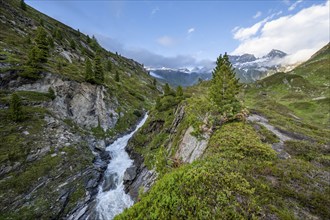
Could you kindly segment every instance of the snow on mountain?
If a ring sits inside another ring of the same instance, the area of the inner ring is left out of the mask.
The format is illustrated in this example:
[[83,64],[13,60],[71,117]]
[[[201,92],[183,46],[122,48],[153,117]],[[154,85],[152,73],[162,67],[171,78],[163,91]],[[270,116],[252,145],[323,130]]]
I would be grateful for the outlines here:
[[[253,54],[233,55],[228,55],[230,61],[235,69],[237,77],[239,78],[241,82],[253,82],[260,79],[270,75],[278,71],[283,71],[283,69],[287,69],[282,64],[287,54],[279,50],[273,49],[269,53],[262,57],[256,58]],[[204,66],[193,67],[173,68],[161,67],[163,68],[147,68],[148,71],[150,71],[151,75],[157,78],[176,86],[177,85],[189,86],[195,83],[200,79],[206,80],[211,79],[211,74],[215,66],[215,62],[210,64],[208,67]]]

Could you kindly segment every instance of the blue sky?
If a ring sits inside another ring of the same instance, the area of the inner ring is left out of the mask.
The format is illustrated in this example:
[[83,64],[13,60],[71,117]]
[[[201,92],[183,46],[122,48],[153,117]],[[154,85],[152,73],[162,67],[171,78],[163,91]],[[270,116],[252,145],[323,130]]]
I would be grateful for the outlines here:
[[[251,53],[261,56],[273,48],[282,50],[292,55],[294,61],[318,49],[329,41],[329,1],[318,1],[287,0],[279,1],[107,1],[77,0],[72,1],[56,0],[26,0],[26,3],[40,11],[86,34],[95,35],[102,46],[111,51],[119,53],[134,59],[148,66],[157,66],[178,67],[204,65],[216,59],[219,54],[226,52],[233,54]],[[301,36],[297,37],[295,29],[298,24]],[[291,35],[283,40],[283,35]]]

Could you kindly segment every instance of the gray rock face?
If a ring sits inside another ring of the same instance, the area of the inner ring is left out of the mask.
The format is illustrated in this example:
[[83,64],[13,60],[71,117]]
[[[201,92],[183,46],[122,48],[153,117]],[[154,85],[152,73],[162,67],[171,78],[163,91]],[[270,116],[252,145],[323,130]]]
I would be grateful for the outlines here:
[[133,179],[135,178],[137,173],[136,172],[137,169],[136,166],[132,166],[132,167],[127,168],[124,174],[123,180],[125,181],[123,182],[135,180]]
[[125,186],[125,192],[129,194],[133,200],[133,201],[137,202],[138,201],[139,191],[142,188],[144,192],[148,191],[157,179],[157,172],[154,170],[148,170],[146,166],[143,164],[141,164],[140,169],[141,169],[138,174],[134,180],[135,181],[126,181]]
[[105,131],[110,128],[114,127],[118,119],[118,115],[115,110],[118,104],[117,100],[109,96],[104,86],[100,85],[93,85],[89,83],[81,83],[74,81],[66,80],[59,76],[54,74],[47,74],[44,78],[32,83],[22,85],[14,89],[16,90],[35,91],[48,93],[48,89],[51,88],[55,91],[56,97],[47,107],[51,109],[55,113],[58,118],[66,119],[70,119],[82,128],[90,129],[99,126]]
[[204,133],[202,139],[199,139],[192,135],[190,134],[194,131],[193,127],[190,126],[185,133],[181,143],[180,142],[179,148],[177,152],[175,157],[182,160],[184,162],[192,163],[197,158],[201,157],[207,147],[209,138],[210,138],[210,134],[208,133]]

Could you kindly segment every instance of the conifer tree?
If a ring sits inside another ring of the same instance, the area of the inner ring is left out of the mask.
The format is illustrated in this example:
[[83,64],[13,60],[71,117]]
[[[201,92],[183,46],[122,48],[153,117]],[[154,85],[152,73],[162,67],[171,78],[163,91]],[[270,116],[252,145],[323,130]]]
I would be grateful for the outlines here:
[[163,88],[165,97],[166,96],[171,94],[171,89],[168,83],[165,83],[164,87]]
[[157,81],[154,77],[153,82],[153,86],[156,87],[157,83]]
[[39,51],[39,55],[38,57],[40,62],[47,62],[48,52],[49,54],[48,41],[47,34],[44,28],[43,28],[39,26],[37,29],[37,34],[35,40],[37,48],[38,46]]
[[105,82],[104,81],[104,73],[103,68],[101,63],[101,59],[99,55],[96,55],[94,59],[94,70],[95,80],[99,83]]
[[10,115],[12,119],[12,120],[17,122],[22,120],[23,118],[23,113],[22,108],[21,101],[19,97],[15,92],[13,95],[12,93],[10,104]]
[[76,49],[76,45],[74,40],[72,38],[70,41],[70,46],[72,49]]
[[39,48],[37,46],[33,46],[29,52],[28,55],[28,59],[27,63],[29,67],[36,68],[40,68],[40,58],[39,58],[41,53]]
[[94,74],[92,69],[92,65],[89,59],[90,58],[86,58],[85,69],[85,79],[87,82],[94,83]]
[[112,63],[109,59],[107,62],[107,67],[106,67],[108,72],[111,72],[112,68]]
[[176,92],[176,96],[180,96],[179,97],[183,96],[183,90],[182,86],[178,86]]
[[212,79],[212,83],[210,89],[210,96],[211,100],[215,105],[221,114],[225,114],[229,116],[239,112],[241,110],[241,106],[239,101],[236,97],[240,91],[241,86],[235,76],[234,69],[229,61],[228,54],[227,56],[226,52],[223,58],[221,54],[217,59],[215,68],[212,73],[213,78]]
[[86,42],[89,43],[91,42],[91,40],[88,34],[86,37]]
[[20,3],[20,5],[21,9],[25,11],[26,9],[26,4],[24,0],[21,0]]
[[116,71],[115,76],[115,81],[118,82],[120,81],[119,73],[120,72]]

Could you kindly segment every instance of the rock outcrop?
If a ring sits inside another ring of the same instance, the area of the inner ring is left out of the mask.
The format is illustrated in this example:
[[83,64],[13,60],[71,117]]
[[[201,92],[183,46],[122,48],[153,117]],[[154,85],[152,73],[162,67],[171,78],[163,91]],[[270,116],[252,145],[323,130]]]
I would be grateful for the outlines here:
[[[109,95],[109,93],[104,86],[70,80],[56,74],[44,73],[41,79],[34,81],[21,78],[15,73],[9,73],[0,75],[1,82],[0,89],[7,90],[12,92],[21,91],[30,91],[48,94],[50,88],[54,91],[55,95],[54,99],[47,101],[42,101],[36,102],[32,105],[45,108],[50,112],[44,115],[41,131],[38,138],[27,129],[21,131],[23,136],[28,137],[33,141],[34,145],[28,152],[24,163],[19,162],[12,164],[3,164],[0,168],[0,177],[7,175],[11,172],[16,172],[25,169],[35,163],[49,156],[53,160],[59,161],[50,176],[46,173],[43,177],[38,179],[36,186],[32,190],[17,197],[12,204],[12,198],[5,198],[1,204],[7,204],[14,208],[18,208],[27,204],[31,204],[41,196],[43,196],[46,184],[49,195],[59,198],[55,201],[47,201],[53,205],[49,215],[61,218],[80,209],[93,201],[97,193],[99,184],[103,179],[103,173],[110,159],[110,155],[105,150],[106,145],[105,140],[97,139],[91,132],[92,128],[100,127],[105,131],[112,128],[116,125],[118,119],[118,115],[115,111],[118,105],[117,100]],[[77,188],[82,185],[83,191],[78,191],[81,194],[77,201],[72,202],[72,195],[77,194]],[[73,155],[79,152],[83,153],[82,157]],[[68,213],[68,206],[70,206],[71,212]],[[3,209],[11,209],[6,205]]]
[[191,163],[198,158],[200,158],[203,154],[207,147],[209,138],[210,138],[210,134],[209,133],[205,133],[201,136],[203,137],[198,138],[192,135],[192,133],[194,129],[191,125],[186,131],[179,146],[178,150],[176,153],[175,157],[186,163]]
[[[207,147],[208,143],[211,133],[211,129],[204,129],[205,124],[203,128],[203,133],[200,137],[196,137],[191,133],[195,130],[191,126],[185,129],[183,133],[178,134],[177,132],[181,122],[183,121],[185,114],[185,105],[181,105],[176,108],[174,115],[175,116],[170,126],[165,131],[171,135],[166,144],[167,153],[172,150],[173,144],[174,137],[180,135],[180,140],[177,144],[178,147],[174,156],[177,160],[186,163],[191,163],[202,156]],[[144,159],[142,155],[138,153],[134,150],[134,144],[130,141],[126,148],[126,149],[130,156],[134,161],[134,169],[135,173],[130,170],[127,171],[127,177],[124,182],[125,188],[126,193],[129,193],[135,202],[138,200],[138,194],[141,189],[145,192],[149,190],[156,180],[158,175],[155,169],[149,170],[144,163]],[[145,131],[150,134],[154,133],[158,133],[162,130],[165,121],[161,120],[155,120],[149,122],[149,126],[145,128]]]
[[25,84],[18,86],[14,83],[9,83],[9,85],[15,85],[10,88],[19,91],[27,91],[48,92],[49,87],[54,90],[56,97],[47,107],[59,118],[64,119],[69,119],[81,127],[88,129],[94,128],[100,126],[104,131],[114,127],[118,119],[118,115],[115,110],[118,105],[118,101],[114,98],[109,96],[109,94],[104,86],[100,85],[93,85],[89,83],[72,81],[59,76],[59,75],[47,73],[45,77],[35,82]]

